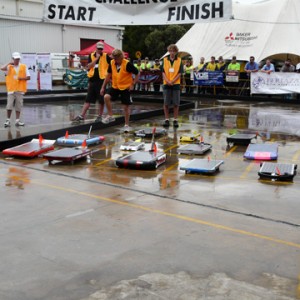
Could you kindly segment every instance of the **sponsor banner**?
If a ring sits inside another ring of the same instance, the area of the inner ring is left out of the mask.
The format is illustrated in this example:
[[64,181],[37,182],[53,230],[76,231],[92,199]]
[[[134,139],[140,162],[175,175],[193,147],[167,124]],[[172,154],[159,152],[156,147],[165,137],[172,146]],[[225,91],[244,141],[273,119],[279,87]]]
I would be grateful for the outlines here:
[[215,71],[213,72],[194,72],[194,84],[196,85],[200,85],[200,86],[204,85],[206,86],[223,85],[224,81],[223,76],[223,72],[221,71]]
[[226,82],[239,82],[239,72],[237,71],[227,71],[226,74]]
[[260,72],[255,73],[251,73],[251,80],[250,78],[251,86],[251,94],[281,94],[300,93],[300,73],[294,73],[280,72],[268,74]]
[[162,81],[162,75],[161,71],[157,70],[159,71],[141,71],[139,74],[138,82],[143,84],[156,83],[161,83]]
[[30,74],[30,80],[27,81],[27,89],[30,90],[37,90],[37,60],[36,53],[22,53],[21,56],[21,63],[25,64]]
[[44,0],[44,7],[43,18],[45,21],[57,23],[76,24],[81,25],[85,24],[106,25],[155,25],[178,24],[185,24],[203,22],[220,21],[229,20],[232,16],[232,0],[152,0]]

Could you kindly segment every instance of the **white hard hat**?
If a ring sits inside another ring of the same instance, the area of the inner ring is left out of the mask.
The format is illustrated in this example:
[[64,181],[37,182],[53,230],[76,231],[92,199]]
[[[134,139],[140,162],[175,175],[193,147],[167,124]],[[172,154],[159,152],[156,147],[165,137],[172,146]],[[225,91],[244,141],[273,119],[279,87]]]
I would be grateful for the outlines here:
[[16,52],[12,53],[12,58],[15,59],[20,59],[21,57],[20,53],[19,52]]

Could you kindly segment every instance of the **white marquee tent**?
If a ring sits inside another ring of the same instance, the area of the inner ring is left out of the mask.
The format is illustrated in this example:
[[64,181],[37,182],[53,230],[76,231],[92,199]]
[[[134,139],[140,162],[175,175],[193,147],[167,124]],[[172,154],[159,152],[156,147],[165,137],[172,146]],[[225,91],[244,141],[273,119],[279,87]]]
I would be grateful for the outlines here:
[[209,60],[212,55],[218,58],[221,54],[224,59],[231,59],[234,54],[239,61],[248,61],[251,55],[255,56],[256,61],[258,62],[269,57],[278,60],[292,59],[294,64],[300,62],[300,0],[258,0],[258,2],[250,4],[243,4],[233,0],[233,19],[229,21],[209,23],[197,23],[176,43],[179,49],[181,56],[191,55],[196,65],[202,56]]

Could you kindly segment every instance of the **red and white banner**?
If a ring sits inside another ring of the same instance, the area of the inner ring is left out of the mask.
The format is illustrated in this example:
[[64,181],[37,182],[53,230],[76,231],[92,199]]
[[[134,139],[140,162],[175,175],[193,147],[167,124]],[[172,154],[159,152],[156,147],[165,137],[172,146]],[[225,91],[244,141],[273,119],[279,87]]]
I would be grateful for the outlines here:
[[222,21],[229,20],[232,16],[232,0],[222,0],[218,1],[210,0],[44,0],[44,8],[43,19],[48,22],[84,25],[90,24],[99,25],[155,25],[178,24],[188,24],[202,22]]
[[258,72],[256,73],[251,73],[251,94],[281,94],[300,93],[300,73],[277,72],[269,74]]

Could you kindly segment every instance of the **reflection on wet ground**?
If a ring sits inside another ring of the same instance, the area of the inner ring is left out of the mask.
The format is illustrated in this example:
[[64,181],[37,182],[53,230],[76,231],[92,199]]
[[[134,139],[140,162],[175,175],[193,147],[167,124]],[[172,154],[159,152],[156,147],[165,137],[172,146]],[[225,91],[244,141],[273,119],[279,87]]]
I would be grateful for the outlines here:
[[[6,119],[5,105],[0,105],[0,120],[3,120],[3,124],[0,124],[0,141],[15,139],[36,133],[37,134],[44,132],[55,130],[72,126],[72,121],[77,115],[81,113],[83,102],[73,101],[63,101],[61,102],[47,102],[47,104],[39,103],[29,103],[24,106],[21,118],[25,123],[25,127],[17,127],[14,125],[15,117],[13,111],[12,118],[12,126],[4,129],[4,122]],[[142,113],[147,111],[161,108],[161,104],[149,104],[145,105],[141,103],[132,105],[131,111],[132,115]],[[92,123],[97,118],[99,109],[98,105],[91,105],[91,107],[86,116],[86,123]],[[123,115],[123,111],[121,105],[114,105],[114,116],[118,117]],[[104,113],[106,113],[105,109]]]
[[[165,190],[168,196],[177,197],[185,190],[182,186],[183,182],[188,183],[199,180],[199,176],[183,174],[178,167],[196,156],[178,155],[176,151],[180,143],[180,137],[186,135],[200,135],[203,140],[213,146],[210,152],[201,157],[212,159],[221,159],[226,162],[217,176],[201,176],[201,180],[208,183],[213,183],[229,175],[239,179],[250,177],[256,180],[259,163],[246,161],[243,160],[244,146],[234,146],[229,149],[225,138],[234,133],[257,133],[257,139],[253,142],[260,143],[268,143],[277,142],[280,148],[278,161],[286,163],[298,161],[298,150],[300,122],[300,115],[296,108],[287,106],[281,107],[277,105],[273,107],[269,104],[261,104],[238,102],[233,105],[224,101],[216,102],[212,105],[208,103],[196,103],[195,108],[181,112],[179,121],[180,125],[178,129],[171,127],[167,130],[167,134],[156,139],[158,149],[167,153],[167,162],[156,170],[148,171],[118,169],[113,162],[119,157],[127,153],[120,151],[120,146],[126,142],[137,139],[133,133],[125,134],[120,130],[122,126],[115,126],[99,130],[93,130],[93,135],[102,135],[106,137],[104,143],[93,147],[94,152],[89,162],[81,161],[72,166],[60,163],[55,166],[47,166],[46,162],[40,159],[34,159],[25,163],[38,165],[49,170],[56,168],[65,173],[83,171],[86,177],[94,180],[128,187],[142,191],[151,185],[151,191],[160,191],[163,195]],[[20,134],[26,134],[26,130],[41,130],[41,127],[54,129],[63,126],[69,125],[72,118],[80,112],[82,104],[68,102],[67,104],[27,105],[24,111],[24,116],[27,124]],[[136,130],[147,127],[161,127],[163,116],[132,122],[132,127]],[[159,108],[160,104],[143,104],[133,105],[133,113]],[[90,110],[85,123],[92,124],[97,114],[97,105]],[[121,107],[115,106],[114,115],[122,114]],[[11,135],[10,130],[2,128],[2,134],[6,133]],[[150,139],[143,139],[146,143],[150,144]],[[299,182],[296,176],[295,181]]]

